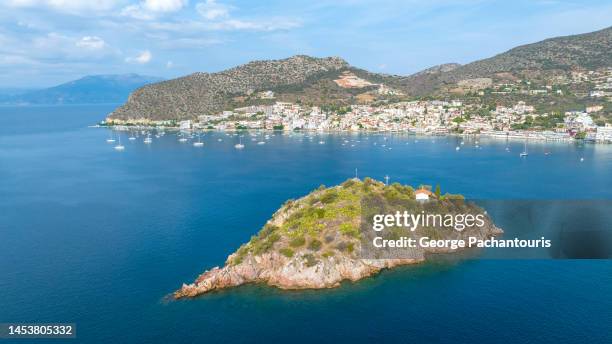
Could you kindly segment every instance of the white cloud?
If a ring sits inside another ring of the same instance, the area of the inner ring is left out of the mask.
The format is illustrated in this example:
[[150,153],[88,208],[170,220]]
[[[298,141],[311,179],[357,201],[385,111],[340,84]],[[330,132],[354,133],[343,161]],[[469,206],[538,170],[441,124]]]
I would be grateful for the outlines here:
[[192,38],[187,37],[183,38],[179,38],[165,39],[159,41],[159,45],[165,49],[186,49],[203,48],[215,45],[217,45],[227,42],[223,40],[215,38]]
[[166,66],[166,68],[170,69],[171,68],[175,65],[174,64],[172,61],[167,61]]
[[300,22],[293,20],[283,19],[277,18],[279,19],[262,20],[258,21],[246,20],[231,19],[219,22],[209,24],[209,29],[218,30],[241,30],[264,31],[268,31],[285,30],[301,26]]
[[138,4],[126,6],[120,13],[123,16],[128,16],[136,19],[145,20],[151,20],[162,14],[171,13],[179,11],[184,7],[188,5],[188,0],[144,0]]
[[218,3],[214,0],[205,0],[207,1],[196,4],[196,9],[201,16],[208,20],[213,20],[221,18],[225,18],[229,16],[230,7],[226,5]]
[[27,8],[36,7],[34,8],[45,7],[50,8],[61,12],[76,13],[82,13],[86,14],[95,11],[106,11],[114,8],[124,2],[123,0],[9,0],[6,4],[10,7],[20,7]]
[[141,20],[151,20],[155,18],[155,15],[152,13],[143,9],[140,5],[131,5],[122,9],[120,13],[121,16],[125,16]]
[[129,57],[125,59],[126,62],[131,63],[141,64],[145,64],[151,61],[152,57],[152,53],[148,50],[146,50],[141,52],[137,55],[133,57]]
[[188,4],[188,0],[146,0],[141,3],[141,6],[145,9],[154,12],[175,12],[181,9]]
[[49,32],[42,34],[31,34],[9,35],[0,33],[0,56],[3,64],[12,64],[16,65],[21,64],[25,66],[36,64],[48,66],[63,64],[79,64],[98,63],[102,60],[109,61],[120,56],[120,51],[110,46],[100,38],[96,36],[74,36],[69,34],[54,32]]
[[32,59],[25,56],[17,55],[7,55],[3,54],[1,55],[0,56],[0,66],[23,66],[27,65],[30,66],[37,65],[40,64],[36,61]]
[[285,18],[278,18],[256,19],[246,20],[233,18],[230,13],[235,7],[217,2],[217,0],[208,0],[196,4],[196,10],[205,21],[198,25],[205,30],[225,30],[230,31],[234,30],[267,31],[283,30],[301,26],[300,22],[293,20],[289,20]]
[[84,36],[74,44],[78,47],[94,50],[99,50],[104,48],[107,46],[105,41],[102,39],[96,36]]
[[[165,32],[181,35],[187,33],[191,35],[208,31],[268,31],[286,30],[303,26],[301,21],[288,18],[266,18],[268,19],[249,20],[231,19],[216,21],[182,20],[176,21],[153,21],[149,22],[147,27],[150,31]],[[209,41],[207,45],[222,43],[222,41],[216,40]]]
[[[31,50],[33,47],[44,60],[56,59],[70,61],[98,60],[110,55],[119,53],[113,49],[103,40],[96,36],[85,36],[80,38],[56,32],[50,32],[45,35],[33,37],[31,41],[22,43]],[[34,54],[30,53],[28,55],[32,56]]]

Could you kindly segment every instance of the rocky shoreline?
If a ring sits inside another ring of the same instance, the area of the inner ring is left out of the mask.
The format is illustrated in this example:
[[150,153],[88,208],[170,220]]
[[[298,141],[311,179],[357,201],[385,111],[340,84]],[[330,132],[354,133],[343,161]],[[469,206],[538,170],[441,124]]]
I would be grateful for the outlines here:
[[185,284],[173,294],[174,298],[192,297],[212,291],[229,288],[251,283],[262,283],[282,289],[294,290],[305,289],[321,289],[338,287],[342,281],[356,281],[373,275],[384,269],[402,265],[416,264],[425,260],[424,258],[418,259],[352,259],[345,257],[330,257],[311,267],[307,266],[303,257],[296,257],[289,259],[279,254],[274,253],[256,257],[252,257],[237,266],[227,265],[221,268],[216,267],[200,275],[193,284]]
[[[322,187],[296,201],[289,201],[278,210],[259,233],[228,257],[223,267],[215,267],[201,274],[193,283],[184,285],[172,294],[175,299],[192,297],[209,292],[252,283],[265,284],[282,289],[320,289],[337,287],[344,281],[356,281],[374,275],[385,269],[424,262],[428,254],[458,252],[449,249],[431,248],[411,249],[410,254],[386,256],[385,260],[378,256],[373,256],[362,250],[373,232],[360,232],[361,210],[360,206],[365,197],[379,197],[379,201],[388,198],[404,200],[408,205],[421,204],[410,199],[415,197],[415,191],[411,187],[398,184],[389,185],[367,178],[363,180],[351,179],[341,185],[330,188]],[[443,239],[464,239],[470,236],[482,239],[503,234],[487,216],[484,227],[460,231],[446,231]],[[443,196],[434,196],[440,204],[445,204],[454,211],[463,210],[473,210],[478,207],[461,205],[458,209],[450,200],[462,200],[461,196],[447,194]]]

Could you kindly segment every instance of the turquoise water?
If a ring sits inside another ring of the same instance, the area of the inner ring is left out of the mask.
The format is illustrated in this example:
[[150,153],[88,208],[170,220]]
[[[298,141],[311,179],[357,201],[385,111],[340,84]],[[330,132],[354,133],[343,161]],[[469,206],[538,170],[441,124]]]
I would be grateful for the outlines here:
[[76,322],[79,342],[96,343],[123,342],[243,342],[384,341],[458,343],[492,342],[497,343],[612,343],[612,262],[608,260],[471,260],[459,262],[438,261],[421,266],[397,268],[370,279],[329,290],[292,292],[259,286],[247,286],[203,296],[193,300],[168,301],[165,296],[206,269],[223,263],[225,257],[256,232],[285,200],[303,195],[322,184],[333,185],[353,176],[357,167],[359,175],[413,184],[441,184],[443,190],[483,199],[612,199],[612,146],[578,145],[563,143],[530,143],[528,159],[517,157],[524,143],[482,139],[478,148],[470,141],[457,152],[458,137],[418,138],[407,136],[359,135],[321,135],[311,141],[303,136],[273,135],[266,145],[258,146],[246,138],[244,151],[232,148],[239,138],[211,132],[203,136],[204,148],[178,143],[175,136],[167,135],[148,145],[122,137],[126,150],[119,153],[104,141],[110,135],[107,129],[87,128],[112,110],[112,106],[0,108],[0,322]]

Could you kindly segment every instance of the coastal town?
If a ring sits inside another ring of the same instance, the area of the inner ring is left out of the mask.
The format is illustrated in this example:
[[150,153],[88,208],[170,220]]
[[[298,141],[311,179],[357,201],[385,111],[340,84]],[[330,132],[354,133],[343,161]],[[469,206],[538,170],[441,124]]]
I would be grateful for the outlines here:
[[[208,114],[201,114],[187,120],[168,120],[154,121],[146,119],[128,121],[114,120],[105,124],[116,126],[134,125],[152,127],[170,127],[182,130],[218,130],[222,131],[245,130],[321,131],[327,132],[346,131],[404,132],[428,135],[481,135],[505,138],[522,138],[563,141],[568,140],[608,143],[612,142],[612,121],[610,117],[610,106],[612,98],[612,68],[594,71],[572,72],[566,76],[559,76],[553,82],[543,83],[522,80],[495,82],[489,78],[470,79],[458,83],[459,91],[454,90],[456,95],[445,99],[406,99],[400,92],[382,84],[374,84],[349,73],[334,81],[342,88],[370,88],[372,96],[392,97],[393,101],[371,101],[348,105],[313,106],[300,101],[292,102],[278,100],[274,91],[268,90],[253,92],[252,96],[261,103]],[[569,111],[538,109],[539,96],[547,100],[567,97],[571,93],[572,97],[581,99],[583,106]]]

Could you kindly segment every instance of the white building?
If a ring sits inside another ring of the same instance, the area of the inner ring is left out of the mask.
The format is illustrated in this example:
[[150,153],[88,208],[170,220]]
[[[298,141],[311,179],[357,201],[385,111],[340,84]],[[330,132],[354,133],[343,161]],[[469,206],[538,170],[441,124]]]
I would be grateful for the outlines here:
[[594,122],[590,115],[585,112],[580,112],[573,111],[569,112],[566,112],[566,117],[564,121],[568,128],[576,128],[585,130],[595,127]]
[[273,91],[267,90],[269,91],[264,91],[260,93],[260,98],[263,99],[274,99],[275,96]]
[[179,126],[180,130],[190,130],[192,127],[192,121],[190,120],[184,120],[179,122]]
[[425,201],[429,200],[429,199],[432,194],[432,192],[426,189],[425,189],[422,188],[415,191],[415,199],[418,201]]
[[602,142],[612,142],[612,125],[606,124],[606,126],[602,127],[597,127],[596,136],[595,140]]
[[603,108],[603,106],[601,105],[596,105],[594,106],[590,106],[586,107],[586,112],[589,113],[598,112],[602,110]]

